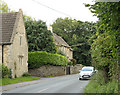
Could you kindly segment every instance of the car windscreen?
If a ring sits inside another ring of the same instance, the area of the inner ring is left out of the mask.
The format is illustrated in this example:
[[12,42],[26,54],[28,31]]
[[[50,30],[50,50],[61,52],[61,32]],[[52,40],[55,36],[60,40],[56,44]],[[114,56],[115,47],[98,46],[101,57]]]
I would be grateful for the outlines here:
[[92,69],[90,68],[83,68],[82,71],[92,71]]

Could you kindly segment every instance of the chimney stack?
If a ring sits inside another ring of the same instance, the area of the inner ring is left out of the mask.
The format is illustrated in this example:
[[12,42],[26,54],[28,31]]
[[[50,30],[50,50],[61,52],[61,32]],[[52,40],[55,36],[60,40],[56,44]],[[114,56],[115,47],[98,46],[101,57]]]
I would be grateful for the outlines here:
[[19,13],[23,13],[22,9],[19,9]]
[[49,25],[48,30],[52,31],[50,32],[53,33],[52,26],[50,26]]

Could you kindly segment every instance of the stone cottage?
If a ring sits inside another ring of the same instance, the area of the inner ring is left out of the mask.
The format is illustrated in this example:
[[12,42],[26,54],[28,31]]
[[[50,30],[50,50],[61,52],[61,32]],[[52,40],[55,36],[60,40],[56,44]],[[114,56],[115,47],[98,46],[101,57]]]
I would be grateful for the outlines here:
[[28,45],[26,36],[25,25],[24,27],[23,13],[21,9],[20,8],[19,12],[7,13],[1,13],[0,16],[0,22],[1,20],[0,25],[0,64],[4,64],[6,66],[10,69],[11,69],[13,79],[15,76],[19,77],[23,75],[23,73],[28,72]]
[[73,51],[71,47],[63,40],[63,38],[54,33],[53,32],[53,37],[58,50],[58,51],[62,51],[66,56],[69,62],[72,58],[73,60]]
[[53,35],[54,41],[57,47],[58,52],[59,51],[62,51],[66,56],[69,62],[72,58],[73,60],[73,51],[71,47],[65,42],[63,38],[54,33],[53,33],[51,25],[50,27],[49,25],[48,30],[50,30]]

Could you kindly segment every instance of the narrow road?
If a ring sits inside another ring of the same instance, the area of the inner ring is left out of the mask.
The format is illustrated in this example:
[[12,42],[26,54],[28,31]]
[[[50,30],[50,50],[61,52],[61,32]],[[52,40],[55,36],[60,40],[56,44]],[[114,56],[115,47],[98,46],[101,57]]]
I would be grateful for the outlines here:
[[88,84],[89,80],[78,80],[78,74],[74,74],[76,75],[69,75],[56,77],[50,78],[42,78],[40,82],[39,83],[26,86],[18,88],[16,88],[2,93],[83,93],[83,91],[84,87]]

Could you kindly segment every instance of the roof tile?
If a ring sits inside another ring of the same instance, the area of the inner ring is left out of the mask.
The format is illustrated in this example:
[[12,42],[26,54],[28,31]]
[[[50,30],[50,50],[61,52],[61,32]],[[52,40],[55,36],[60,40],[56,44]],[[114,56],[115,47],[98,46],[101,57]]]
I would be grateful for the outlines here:
[[0,40],[0,43],[4,44],[5,43],[10,43],[11,38],[12,36],[13,30],[15,23],[17,15],[17,12],[13,12],[15,13],[1,13],[0,15],[0,19],[2,22],[2,24],[0,24],[0,31],[1,33],[0,34],[2,34],[2,40]]
[[61,38],[61,37],[54,33],[53,32],[53,36],[55,40],[56,45],[61,46],[71,47]]

